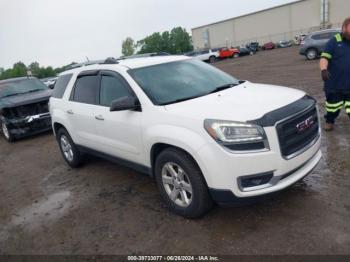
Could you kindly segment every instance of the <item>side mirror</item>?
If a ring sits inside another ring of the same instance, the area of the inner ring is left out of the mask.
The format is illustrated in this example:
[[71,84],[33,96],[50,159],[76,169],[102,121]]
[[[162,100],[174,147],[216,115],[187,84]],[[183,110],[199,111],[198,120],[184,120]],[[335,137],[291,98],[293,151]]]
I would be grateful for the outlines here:
[[138,99],[132,96],[126,96],[112,101],[110,108],[110,110],[111,112],[116,111],[135,110],[136,110],[140,109],[140,105]]

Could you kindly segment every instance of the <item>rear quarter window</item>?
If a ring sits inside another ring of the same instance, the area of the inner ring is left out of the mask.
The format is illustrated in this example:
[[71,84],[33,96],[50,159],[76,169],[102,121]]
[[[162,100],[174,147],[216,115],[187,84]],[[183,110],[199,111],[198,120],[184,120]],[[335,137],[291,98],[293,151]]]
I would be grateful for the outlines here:
[[313,34],[312,39],[317,40],[325,40],[330,39],[336,34],[333,32],[326,32],[328,33],[323,33],[314,35]]
[[70,81],[72,77],[72,74],[67,74],[63,75],[58,78],[56,83],[54,87],[52,97],[61,99],[63,96],[68,84]]

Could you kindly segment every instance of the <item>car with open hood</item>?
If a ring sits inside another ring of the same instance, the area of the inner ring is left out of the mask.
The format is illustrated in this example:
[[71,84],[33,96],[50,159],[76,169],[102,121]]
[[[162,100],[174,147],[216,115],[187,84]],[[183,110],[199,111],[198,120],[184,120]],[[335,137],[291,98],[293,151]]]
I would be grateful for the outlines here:
[[45,86],[41,81],[34,77],[21,77],[0,81],[0,121],[2,134],[7,141],[11,142],[17,139],[42,132],[51,130],[51,120],[48,108],[49,99],[52,93],[52,90]]

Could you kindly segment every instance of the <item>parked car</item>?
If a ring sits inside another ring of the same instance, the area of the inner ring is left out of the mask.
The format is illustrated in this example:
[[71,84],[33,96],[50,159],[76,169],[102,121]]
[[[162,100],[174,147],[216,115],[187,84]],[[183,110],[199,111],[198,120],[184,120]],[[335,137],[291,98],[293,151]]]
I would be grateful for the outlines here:
[[297,45],[301,45],[301,44],[304,40],[307,35],[305,34],[299,34],[301,35],[296,35],[294,38],[294,44]]
[[293,42],[288,40],[282,40],[278,42],[278,48],[284,48],[291,47],[293,44]]
[[336,35],[336,34],[342,32],[338,29],[327,29],[329,30],[324,30],[316,32],[314,32],[310,34],[305,37],[304,41],[301,42],[300,53],[301,55],[305,56],[308,60],[312,60],[316,59],[320,56],[326,45],[329,40]]
[[246,43],[246,48],[251,50],[255,52],[259,51],[260,47],[259,43],[257,42],[251,42],[247,44]]
[[271,50],[276,48],[276,45],[272,42],[267,42],[269,43],[265,43],[262,47],[263,50]]
[[216,62],[217,60],[220,56],[218,49],[214,49],[216,50],[214,51],[210,49],[208,49],[204,50],[190,52],[186,55],[194,57],[199,60],[207,62],[212,63]]
[[225,47],[217,47],[215,48],[211,48],[211,51],[214,52],[218,52],[223,48]]
[[41,79],[39,80],[42,81],[48,88],[53,89],[57,80],[57,77],[51,77],[47,78]]
[[253,55],[255,54],[255,51],[244,47],[240,47],[239,50],[239,52],[240,56]]
[[47,87],[40,81],[36,78],[32,77],[23,77],[21,78],[17,78],[0,81],[0,121],[2,134],[7,141],[11,142],[17,139],[27,136],[50,130],[51,128],[51,120],[48,108],[48,101],[53,91]]
[[239,53],[240,53],[238,49],[234,48],[224,48],[220,49],[219,53],[219,57],[222,59],[227,58],[235,58],[239,57]]
[[87,66],[64,72],[59,76],[58,83],[65,83],[54,88],[60,95],[53,95],[49,102],[54,132],[64,160],[72,167],[77,167],[82,164],[84,154],[93,154],[128,166],[154,177],[162,197],[171,211],[182,216],[192,218],[205,214],[212,206],[213,201],[224,205],[249,201],[287,188],[310,173],[321,158],[320,146],[321,142],[317,104],[315,100],[300,90],[252,83],[247,81],[240,81],[218,69],[200,61],[183,56],[166,56],[122,60],[112,64],[102,64]]
[[193,57],[195,56],[197,52],[195,51],[189,51],[191,52],[187,52],[183,53],[184,56]]

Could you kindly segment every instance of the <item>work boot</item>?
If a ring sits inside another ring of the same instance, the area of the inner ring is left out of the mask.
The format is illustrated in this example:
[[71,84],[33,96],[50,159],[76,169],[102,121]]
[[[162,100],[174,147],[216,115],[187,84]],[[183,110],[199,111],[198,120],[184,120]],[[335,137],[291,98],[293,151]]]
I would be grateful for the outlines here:
[[334,130],[334,124],[330,123],[326,123],[324,126],[324,131],[329,132]]

